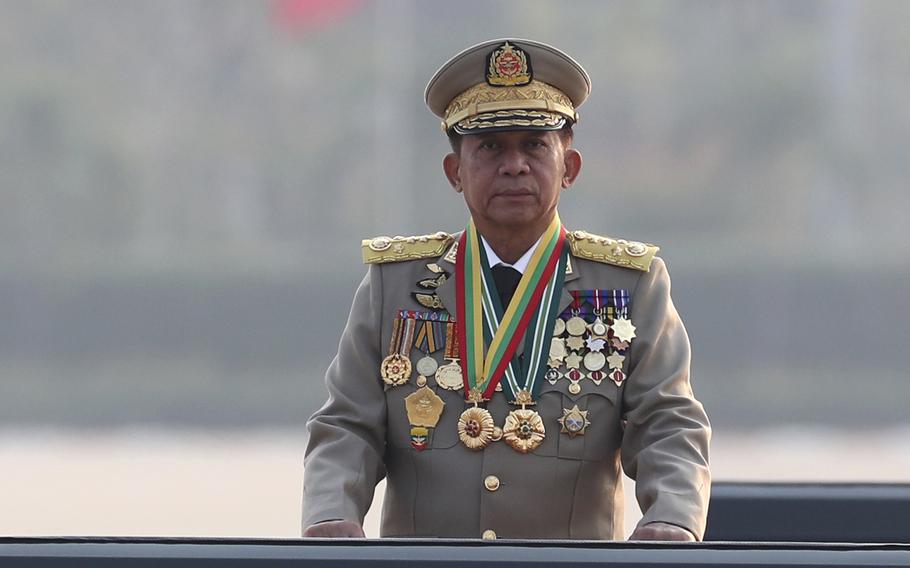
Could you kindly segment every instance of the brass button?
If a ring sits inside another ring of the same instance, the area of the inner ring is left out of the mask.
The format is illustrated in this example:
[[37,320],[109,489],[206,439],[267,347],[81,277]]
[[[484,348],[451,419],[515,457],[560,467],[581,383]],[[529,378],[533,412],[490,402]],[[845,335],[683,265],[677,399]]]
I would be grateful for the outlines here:
[[485,540],[496,540],[497,536],[496,532],[490,529],[486,529],[482,534],[482,539]]
[[493,475],[485,477],[484,484],[486,489],[492,492],[497,490],[500,486],[500,482],[499,478]]
[[571,394],[576,395],[580,393],[581,391],[581,386],[576,382],[574,382],[569,385],[568,390]]

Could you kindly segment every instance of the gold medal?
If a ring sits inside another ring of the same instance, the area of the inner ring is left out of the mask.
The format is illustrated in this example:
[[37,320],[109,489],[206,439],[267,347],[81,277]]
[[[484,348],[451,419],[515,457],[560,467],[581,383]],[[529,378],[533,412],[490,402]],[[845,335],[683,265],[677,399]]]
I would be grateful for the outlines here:
[[445,404],[443,400],[430,388],[423,386],[412,393],[405,398],[405,405],[409,422],[413,426],[419,426],[429,428],[435,427],[439,420],[443,411]]
[[554,329],[553,333],[554,337],[559,337],[564,333],[566,329],[566,325],[564,320],[560,318],[557,318],[554,325]]
[[608,327],[599,316],[598,316],[593,323],[589,326],[589,330],[592,337],[596,339],[606,339],[608,332],[609,328]]
[[609,365],[610,369],[622,369],[625,357],[617,352],[613,352],[606,360]]
[[587,325],[584,319],[578,316],[574,316],[565,323],[566,331],[572,336],[582,336],[587,329]]
[[577,353],[572,352],[566,357],[565,362],[566,367],[570,369],[578,369],[580,366],[582,361],[582,357]]
[[572,395],[577,395],[581,392],[582,388],[578,382],[571,382],[568,388],[569,393],[574,394]]
[[436,371],[435,380],[439,386],[447,390],[460,390],[463,386],[462,368],[457,360],[452,360],[450,363],[442,366]]
[[503,440],[519,453],[528,453],[539,447],[545,437],[545,429],[543,421],[536,411],[523,408],[511,411],[507,416],[503,428]]
[[574,405],[572,409],[564,409],[564,414],[558,421],[562,427],[561,432],[568,434],[570,438],[585,434],[585,430],[591,424],[587,417],[588,411],[581,411],[577,405]]
[[383,359],[380,366],[380,374],[383,381],[390,386],[401,386],[409,381],[412,371],[412,365],[408,356],[413,342],[416,321],[412,319],[405,319],[400,317],[395,318],[388,356]]
[[618,317],[613,320],[612,326],[614,337],[624,342],[630,342],[636,336],[635,333],[636,329],[630,320],[624,317]]
[[441,387],[447,390],[458,390],[462,388],[464,384],[462,369],[458,360],[459,355],[458,350],[458,342],[454,323],[448,322],[446,325],[446,340],[444,352],[444,358],[450,362],[439,367],[436,371],[435,379],[437,384]]
[[568,348],[573,350],[578,351],[582,350],[586,345],[585,341],[582,336],[571,336],[565,340],[565,343]]
[[380,372],[382,378],[385,383],[392,386],[399,386],[408,382],[412,371],[412,366],[410,360],[397,353],[395,353],[386,357],[381,363]]
[[491,414],[486,410],[476,406],[472,406],[464,411],[459,418],[458,425],[458,430],[459,438],[466,447],[472,450],[481,450],[494,440],[494,436],[496,428]]
[[549,359],[558,361],[563,359],[566,355],[566,347],[565,342],[562,338],[552,337],[549,353]]

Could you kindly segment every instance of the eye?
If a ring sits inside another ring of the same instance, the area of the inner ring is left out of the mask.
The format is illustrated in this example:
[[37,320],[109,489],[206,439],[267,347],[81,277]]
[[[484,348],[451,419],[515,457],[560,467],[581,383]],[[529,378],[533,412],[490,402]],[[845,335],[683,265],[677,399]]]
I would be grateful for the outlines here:
[[488,139],[481,142],[479,148],[485,150],[494,150],[498,148],[498,143],[492,139]]
[[528,148],[535,149],[546,147],[546,143],[542,139],[536,138],[528,140],[526,144]]

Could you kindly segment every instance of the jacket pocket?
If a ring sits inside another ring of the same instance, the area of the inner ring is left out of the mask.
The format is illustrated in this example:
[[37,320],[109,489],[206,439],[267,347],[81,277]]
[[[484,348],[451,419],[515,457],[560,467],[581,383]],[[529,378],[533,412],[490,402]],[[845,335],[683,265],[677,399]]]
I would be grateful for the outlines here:
[[[621,441],[620,415],[621,387],[607,379],[598,384],[585,378],[578,383],[580,390],[574,393],[570,388],[571,382],[563,377],[552,384],[545,381],[540,392],[540,409],[549,435],[550,431],[556,439],[556,454],[561,458],[597,461],[613,459]],[[570,421],[583,425],[581,430],[571,435]]]

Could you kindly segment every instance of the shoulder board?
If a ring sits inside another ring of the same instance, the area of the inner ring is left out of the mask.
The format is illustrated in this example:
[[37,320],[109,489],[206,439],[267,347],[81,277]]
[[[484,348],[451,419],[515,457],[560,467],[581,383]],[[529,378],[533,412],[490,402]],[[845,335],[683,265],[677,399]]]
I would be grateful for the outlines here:
[[600,236],[588,233],[584,231],[577,230],[566,233],[567,240],[570,244],[572,254],[577,257],[608,264],[635,269],[647,272],[653,259],[660,247],[639,242]]
[[438,232],[434,234],[404,237],[400,236],[392,237],[380,236],[362,241],[362,251],[364,264],[373,264],[411,260],[441,256],[454,239],[450,234],[443,232]]

